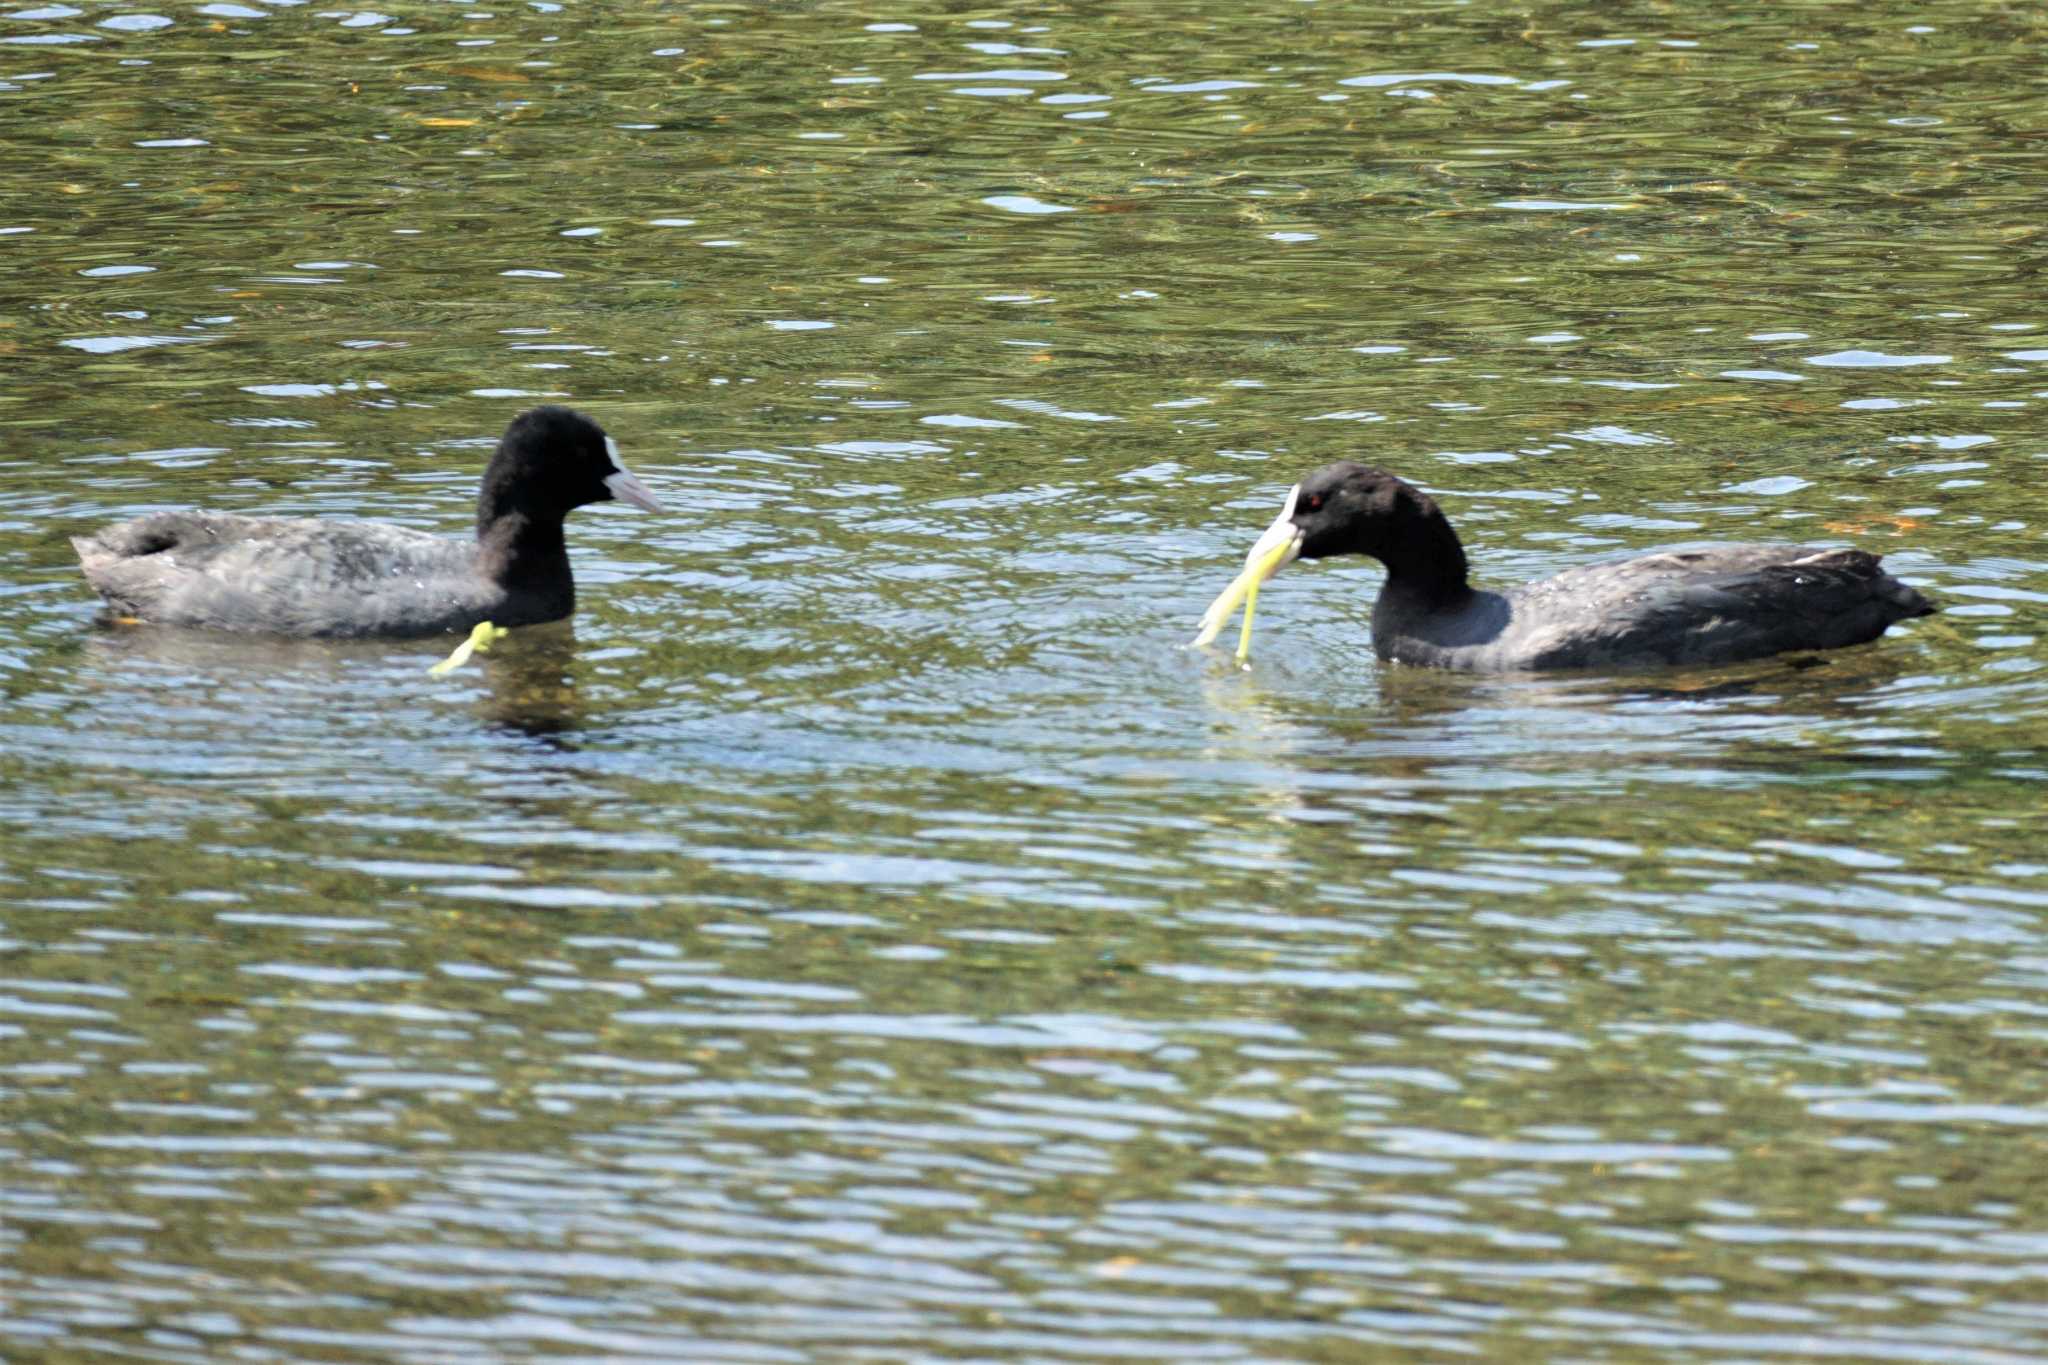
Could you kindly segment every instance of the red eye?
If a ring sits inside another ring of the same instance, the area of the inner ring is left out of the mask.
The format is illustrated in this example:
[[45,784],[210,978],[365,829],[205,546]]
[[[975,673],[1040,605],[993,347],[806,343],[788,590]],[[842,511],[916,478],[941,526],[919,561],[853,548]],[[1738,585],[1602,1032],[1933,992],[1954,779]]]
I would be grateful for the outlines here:
[[1313,511],[1319,510],[1324,500],[1322,494],[1310,494],[1307,500],[1307,506],[1308,510]]

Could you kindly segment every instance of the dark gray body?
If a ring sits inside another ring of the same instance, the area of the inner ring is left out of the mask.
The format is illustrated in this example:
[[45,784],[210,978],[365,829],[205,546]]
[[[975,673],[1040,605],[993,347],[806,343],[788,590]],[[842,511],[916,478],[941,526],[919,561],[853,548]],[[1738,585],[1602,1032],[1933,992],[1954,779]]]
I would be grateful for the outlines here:
[[73,540],[88,580],[117,613],[145,621],[302,637],[415,636],[467,631],[486,619],[505,627],[556,619],[573,611],[575,590],[565,571],[559,583],[514,590],[489,578],[479,563],[484,550],[476,539],[459,541],[380,523],[340,520],[272,519],[197,511],[150,514]]
[[1584,566],[1501,592],[1471,590],[1458,602],[1432,604],[1391,575],[1374,606],[1373,645],[1382,659],[1476,672],[1719,664],[1759,658],[1791,650],[1827,649],[1875,639],[1894,622],[1935,610],[1921,594],[1883,570],[1878,556],[1863,551],[1776,544],[1722,544]]

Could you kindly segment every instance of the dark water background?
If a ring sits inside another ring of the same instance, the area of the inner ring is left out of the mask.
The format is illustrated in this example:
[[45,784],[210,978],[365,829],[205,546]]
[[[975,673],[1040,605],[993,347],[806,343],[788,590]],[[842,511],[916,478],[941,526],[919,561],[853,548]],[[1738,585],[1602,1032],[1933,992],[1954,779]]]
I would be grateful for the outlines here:
[[[2048,928],[2044,228],[2048,16],[2024,5],[923,4],[140,5],[26,2],[0,21],[0,1350],[23,1360],[683,1360],[2038,1359],[2048,1354]],[[1369,457],[1437,491],[1491,581],[1687,539],[1806,538],[1878,548],[1946,612],[1826,661],[1641,678],[1467,679],[1384,668],[1366,645],[1373,566],[1303,566],[1268,588],[1254,669],[1180,648],[1294,478],[1334,457]],[[106,626],[65,538],[152,507],[365,515],[459,533],[495,433],[543,397],[596,413],[671,514],[588,509],[570,524],[584,607],[441,681],[424,673],[440,647],[287,645]]]

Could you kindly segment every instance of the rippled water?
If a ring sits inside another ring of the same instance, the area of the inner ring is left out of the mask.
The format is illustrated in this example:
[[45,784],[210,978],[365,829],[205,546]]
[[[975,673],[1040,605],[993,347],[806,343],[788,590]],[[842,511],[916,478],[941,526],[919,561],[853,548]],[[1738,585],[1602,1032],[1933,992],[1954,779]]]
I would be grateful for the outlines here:
[[[2048,1214],[2038,1194],[2048,1013],[2043,365],[2039,12],[1971,5],[1526,8],[1280,4],[893,10],[861,5],[147,6],[79,0],[0,18],[0,1351],[26,1359],[1348,1360],[1400,1356],[2021,1361],[2048,1355]],[[1181,645],[1297,475],[1341,455],[1374,458],[1437,491],[1491,581],[1688,539],[1799,536],[1877,548],[1946,608],[1863,650],[1703,673],[1476,680],[1385,667],[1367,646],[1371,565],[1302,566],[1267,589],[1253,669]],[[583,608],[437,681],[437,644],[284,644],[106,625],[65,538],[157,506],[364,515],[460,533],[495,433],[541,397],[597,413],[671,514],[590,508],[570,523]]]

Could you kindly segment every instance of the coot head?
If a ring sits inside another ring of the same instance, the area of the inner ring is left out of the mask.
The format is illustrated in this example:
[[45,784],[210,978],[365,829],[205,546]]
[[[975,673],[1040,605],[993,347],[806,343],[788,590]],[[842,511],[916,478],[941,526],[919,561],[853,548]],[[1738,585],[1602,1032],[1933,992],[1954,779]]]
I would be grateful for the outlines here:
[[1389,587],[1432,608],[1456,605],[1469,595],[1466,557],[1446,517],[1427,494],[1384,470],[1344,460],[1316,470],[1291,489],[1278,516],[1256,540],[1238,577],[1211,603],[1194,643],[1202,646],[1213,640],[1234,609],[1260,584],[1294,560],[1360,554],[1378,558],[1387,569]]
[[1465,566],[1442,512],[1427,494],[1384,470],[1345,460],[1318,469],[1292,488],[1276,520],[1262,533],[1246,560],[1249,566],[1275,556],[1267,575],[1294,560],[1358,554],[1379,558],[1391,568],[1406,568],[1414,558],[1455,556],[1455,564],[1444,564],[1462,579]]
[[1276,542],[1283,536],[1295,542],[1295,552],[1286,558],[1314,559],[1347,554],[1383,555],[1441,520],[1443,515],[1429,496],[1389,472],[1347,460],[1329,465],[1305,477],[1292,492],[1281,516],[1265,534]]
[[502,516],[516,512],[541,520],[558,521],[575,507],[615,499],[652,512],[662,510],[651,491],[623,467],[616,444],[590,417],[565,407],[551,405],[534,408],[517,416],[508,427],[484,475],[479,497],[479,534]]

